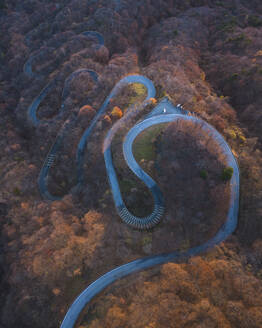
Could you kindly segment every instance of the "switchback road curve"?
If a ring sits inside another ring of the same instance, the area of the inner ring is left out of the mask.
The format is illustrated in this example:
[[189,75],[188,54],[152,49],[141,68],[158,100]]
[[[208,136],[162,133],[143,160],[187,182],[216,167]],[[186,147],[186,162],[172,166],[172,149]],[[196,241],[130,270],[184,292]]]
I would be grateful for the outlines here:
[[[53,55],[51,54],[55,51],[55,47],[46,47],[35,52],[28,58],[24,65],[23,70],[25,75],[29,78],[34,78],[38,77],[39,73],[33,71],[32,67],[33,65],[39,58],[48,56],[48,54]],[[85,31],[71,38],[73,39],[75,37],[79,37],[83,36],[90,39],[95,40],[97,43],[97,47],[99,48],[104,45],[104,37],[99,32],[93,31]]]
[[[203,252],[211,248],[225,240],[235,229],[237,225],[238,212],[239,208],[239,170],[237,162],[230,148],[222,136],[211,126],[202,120],[193,116],[185,115],[181,113],[172,114],[166,113],[166,105],[170,107],[170,103],[168,104],[164,101],[158,105],[161,113],[161,107],[163,114],[158,113],[146,119],[133,127],[127,135],[123,147],[124,155],[130,169],[149,186],[152,182],[151,178],[142,170],[136,162],[132,153],[132,144],[137,135],[147,128],[156,124],[172,122],[178,120],[189,120],[196,123],[218,142],[221,148],[226,155],[227,165],[233,167],[233,175],[230,182],[230,187],[231,191],[229,208],[225,222],[218,231],[215,236],[206,242],[198,246],[191,248],[184,252],[171,252],[167,254],[152,256],[136,260],[118,267],[110,271],[99,278],[85,289],[76,299],[70,307],[61,325],[61,328],[73,328],[81,312],[90,301],[99,293],[108,286],[117,280],[139,271],[147,269],[151,267],[180,259],[184,260]],[[115,200],[114,187],[115,180],[110,181],[113,194]],[[104,150],[104,155],[110,148],[111,140]],[[174,112],[179,112],[180,108],[174,107]],[[107,161],[110,154],[104,158],[107,163]],[[115,172],[110,172],[109,177],[110,180],[110,174],[115,175]]]
[[[155,89],[153,83],[147,78],[143,76],[139,75],[131,75],[125,77],[118,82],[107,97],[93,119],[88,127],[84,132],[80,140],[78,145],[76,154],[77,176],[77,185],[79,186],[83,183],[84,175],[83,168],[86,145],[87,141],[100,117],[104,114],[110,102],[118,93],[123,87],[131,83],[141,83],[146,87],[147,91],[147,95],[145,102],[149,101],[149,99],[155,97]],[[39,174],[38,183],[40,192],[43,197],[50,200],[58,200],[62,198],[51,194],[48,190],[47,184],[47,180],[49,171],[53,164],[57,153],[63,140],[64,135],[66,130],[67,123],[66,121],[58,134],[56,139],[48,154]],[[29,109],[29,117],[32,122],[37,126],[40,122],[36,116],[37,109],[46,92],[45,90],[43,96],[41,92],[38,99],[37,97]],[[65,85],[63,94],[66,94],[67,87],[70,82],[72,78],[70,77],[66,80],[70,80]],[[85,70],[88,72],[90,70]],[[72,73],[73,76],[75,73]]]
[[[167,254],[156,255],[136,260],[113,269],[99,278],[84,290],[71,305],[62,323],[60,328],[73,328],[81,312],[92,299],[105,288],[114,282],[131,274],[151,267],[180,259],[187,259],[211,248],[223,241],[235,230],[237,223],[239,200],[239,171],[237,163],[228,145],[221,135],[211,126],[196,117],[190,116],[178,106],[174,107],[170,102],[164,100],[143,121],[135,125],[128,133],[123,145],[123,151],[126,162],[135,175],[144,182],[151,192],[154,199],[154,210],[148,217],[140,218],[130,214],[123,201],[112,159],[111,150],[111,142],[122,121],[136,114],[136,108],[129,108],[124,117],[113,126],[108,133],[105,139],[103,148],[105,164],[117,212],[125,223],[135,228],[142,229],[151,228],[159,222],[164,211],[164,201],[161,191],[155,182],[136,162],[132,152],[132,145],[139,133],[153,125],[172,122],[178,120],[190,120],[198,124],[218,142],[226,155],[227,165],[233,167],[233,175],[230,182],[231,191],[230,204],[226,220],[215,236],[208,241],[184,252],[171,252]],[[153,83],[144,76],[135,75],[125,77],[117,83],[96,114],[91,123],[82,136],[78,145],[76,154],[77,174],[77,179],[79,186],[83,181],[84,177],[83,170],[84,157],[87,141],[100,117],[104,114],[110,101],[115,97],[122,87],[131,83],[142,83],[147,89],[147,96],[141,107],[145,107],[149,102],[150,98],[154,98],[156,93]],[[48,173],[54,162],[57,153],[65,135],[69,121],[67,120],[61,128],[40,172],[38,181],[40,193],[49,200],[57,200],[62,198],[53,195],[48,191],[47,184]],[[33,101],[28,110],[28,118],[32,125],[37,129],[41,122],[37,116],[37,111],[41,102],[54,87],[57,81],[56,77],[45,86],[41,92]],[[56,48],[48,47],[32,54],[24,65],[24,73],[29,78],[39,77],[39,73],[33,71],[32,67],[36,60],[53,52]],[[86,69],[81,69],[72,73],[65,81],[62,96],[62,104],[58,115],[62,115],[65,101],[68,95],[71,81],[81,73],[89,73],[95,83],[100,83],[96,72]],[[99,47],[104,45],[104,38],[100,33],[93,31],[86,31],[78,35],[95,39]],[[116,1],[117,8],[120,1]]]

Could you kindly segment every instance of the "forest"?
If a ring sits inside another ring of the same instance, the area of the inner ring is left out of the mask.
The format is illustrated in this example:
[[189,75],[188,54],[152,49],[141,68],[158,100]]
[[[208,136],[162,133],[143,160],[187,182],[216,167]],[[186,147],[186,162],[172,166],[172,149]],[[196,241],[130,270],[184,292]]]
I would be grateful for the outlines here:
[[[219,144],[197,123],[181,120],[152,126],[140,133],[134,141],[132,150],[136,162],[158,184],[165,202],[165,210],[160,223],[149,229],[137,230],[123,222],[115,205],[103,154],[108,133],[117,126],[111,145],[112,159],[124,203],[133,216],[144,217],[153,211],[154,199],[150,190],[128,166],[123,153],[123,146],[128,131],[144,119],[165,98],[176,107],[180,103],[183,109],[216,129],[225,139],[238,163],[240,174],[240,196],[237,228],[225,241],[198,255],[174,261],[135,273],[108,286],[88,304],[79,318],[76,327],[89,328],[262,328],[262,322],[262,117],[262,4],[260,0],[132,0],[20,0],[0,0],[0,294],[0,328],[54,328],[60,326],[70,306],[81,292],[102,275],[117,267],[138,259],[173,252],[183,252],[209,241],[225,223],[230,201],[230,180],[233,173]],[[155,96],[144,102],[149,92],[145,85],[136,82],[123,85],[110,100],[104,112],[98,117],[102,105],[120,80],[135,75],[146,77],[155,86]],[[78,152],[79,142],[97,116],[97,121],[84,147],[84,153]],[[39,178],[49,164],[45,187],[54,199],[46,199]],[[57,152],[52,158],[50,150],[57,146]],[[83,165],[79,169],[77,153]]]

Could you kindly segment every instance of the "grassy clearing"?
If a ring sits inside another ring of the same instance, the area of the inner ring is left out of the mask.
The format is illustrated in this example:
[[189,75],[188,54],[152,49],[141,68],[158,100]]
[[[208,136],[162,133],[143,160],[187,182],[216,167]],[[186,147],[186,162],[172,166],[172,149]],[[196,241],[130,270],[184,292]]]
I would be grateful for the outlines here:
[[125,107],[125,110],[132,105],[138,101],[143,99],[146,97],[147,91],[146,87],[142,84],[138,83],[134,83],[128,87],[131,89],[132,95],[129,99],[129,100]]
[[123,179],[119,180],[119,182],[120,188],[122,192],[127,194],[130,193],[132,188],[136,187],[136,185],[134,181],[126,179]]
[[143,84],[139,83],[133,83],[131,87],[136,94],[137,96],[141,96],[146,94],[146,90],[147,90],[145,86]]
[[138,163],[142,160],[148,161],[155,160],[156,156],[156,151],[155,142],[157,137],[161,132],[162,131],[165,124],[160,124],[151,127],[147,129],[137,136],[137,137],[134,142],[133,147],[133,153],[135,158]]

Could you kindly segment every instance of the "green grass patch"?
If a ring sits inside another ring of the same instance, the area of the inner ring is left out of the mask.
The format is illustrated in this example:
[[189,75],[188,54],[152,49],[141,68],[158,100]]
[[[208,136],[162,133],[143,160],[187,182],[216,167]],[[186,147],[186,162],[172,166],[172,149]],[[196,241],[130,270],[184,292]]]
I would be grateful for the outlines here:
[[0,0],[0,10],[7,9],[8,8],[4,0]]
[[233,32],[238,25],[237,18],[235,17],[233,17],[229,20],[225,21],[221,23],[218,27],[219,30],[226,33]]
[[177,37],[179,33],[178,30],[173,30],[172,35],[174,36],[172,37]]
[[225,169],[224,167],[221,177],[223,181],[228,181],[232,178],[233,172],[233,168],[231,167],[226,167]]
[[142,242],[142,246],[145,246],[152,243],[152,236],[150,233],[150,235],[143,237]]
[[231,82],[229,81],[234,81],[238,79],[239,77],[238,73],[234,73],[228,77],[228,81]]
[[241,33],[235,36],[232,36],[228,38],[227,37],[226,43],[232,43],[236,45],[239,45],[246,46],[251,44],[252,40],[247,37],[244,33]]
[[150,161],[155,159],[156,155],[156,151],[154,142],[163,129],[164,124],[161,124],[150,127],[137,136],[133,144],[133,153],[135,158],[137,162],[140,162],[142,159],[146,161]]
[[14,156],[14,160],[18,162],[20,162],[24,161],[24,158],[19,156]]
[[249,25],[254,27],[258,27],[262,26],[262,18],[256,15],[250,15],[248,18],[248,23]]
[[16,186],[13,190],[13,194],[16,196],[20,196],[21,194],[21,190],[17,187]]
[[159,99],[161,99],[165,97],[169,97],[168,93],[167,93],[161,85],[156,85],[156,97],[154,98]]
[[131,86],[132,90],[133,89],[137,96],[141,96],[146,94],[147,89],[146,88],[143,84],[139,83],[133,83]]
[[215,5],[222,7],[224,7],[224,3],[221,1],[217,1],[216,0]]
[[262,68],[258,68],[257,71],[261,76],[262,74]]
[[136,103],[141,97],[141,99],[146,97],[147,91],[146,87],[143,84],[139,83],[134,83],[130,85],[130,89],[131,89],[133,95],[130,97],[128,102],[124,107],[124,111],[132,105]]
[[132,188],[136,187],[136,183],[135,185],[134,181],[126,179],[123,179],[119,180],[119,182],[120,188],[123,193],[128,193],[130,192]]
[[208,175],[207,171],[205,170],[201,170],[200,173],[200,177],[205,180],[207,179]]
[[181,244],[180,249],[179,247],[180,251],[184,252],[188,250],[189,249],[191,245],[190,246],[190,241],[190,240],[188,239],[184,240]]

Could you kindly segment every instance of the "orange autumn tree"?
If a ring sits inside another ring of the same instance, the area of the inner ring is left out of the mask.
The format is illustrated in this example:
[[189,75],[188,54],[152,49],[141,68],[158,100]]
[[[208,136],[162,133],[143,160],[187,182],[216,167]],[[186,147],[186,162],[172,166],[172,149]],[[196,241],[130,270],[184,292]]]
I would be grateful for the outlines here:
[[105,115],[103,118],[103,123],[107,125],[110,125],[112,123],[111,119],[109,115]]
[[151,103],[155,105],[157,102],[158,101],[154,98],[150,98]]
[[95,112],[94,108],[92,106],[88,105],[85,105],[81,107],[79,111],[79,114],[77,115],[82,116],[87,116],[91,118],[93,115],[94,117]]
[[117,106],[115,106],[112,111],[111,114],[111,115],[113,118],[120,119],[123,115],[123,113],[121,109]]

